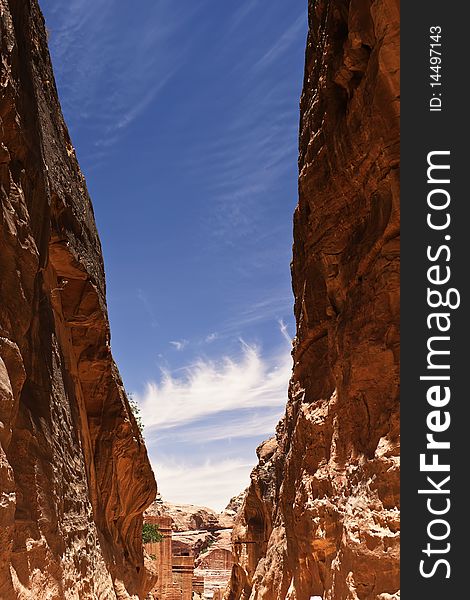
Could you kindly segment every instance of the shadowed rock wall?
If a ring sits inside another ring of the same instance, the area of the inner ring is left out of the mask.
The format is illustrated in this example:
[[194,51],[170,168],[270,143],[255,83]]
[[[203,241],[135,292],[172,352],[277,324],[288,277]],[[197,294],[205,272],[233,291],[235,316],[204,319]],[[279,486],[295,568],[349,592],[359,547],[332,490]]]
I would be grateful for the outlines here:
[[156,487],[145,446],[131,411],[111,353],[102,255],[91,204],[60,109],[48,51],[44,23],[36,0],[0,0],[0,29],[1,33],[0,162],[1,207],[0,216],[0,596],[2,600],[38,598],[70,599],[142,597],[153,581],[144,567],[141,533],[142,513],[155,497]]

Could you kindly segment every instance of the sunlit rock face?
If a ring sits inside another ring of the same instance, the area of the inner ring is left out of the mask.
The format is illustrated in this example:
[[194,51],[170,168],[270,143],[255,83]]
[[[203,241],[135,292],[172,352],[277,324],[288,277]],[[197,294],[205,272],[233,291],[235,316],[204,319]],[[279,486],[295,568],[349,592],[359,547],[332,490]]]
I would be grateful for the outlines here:
[[144,566],[141,535],[142,513],[156,495],[156,486],[141,435],[130,410],[117,368],[111,356],[102,255],[91,204],[60,109],[47,46],[44,23],[36,0],[0,0],[1,55],[0,144],[1,221],[0,226],[0,596],[1,600],[48,598],[86,599],[143,598],[154,582]]
[[299,203],[295,211],[292,274],[297,330],[293,351],[294,366],[285,417],[278,426],[276,436],[258,449],[259,463],[252,473],[251,484],[233,530],[234,564],[225,599],[251,598],[305,600],[318,596],[324,600],[373,600],[398,597],[399,581],[399,155],[399,3],[395,0],[311,0],[308,4],[309,21],[304,82],[300,106]]

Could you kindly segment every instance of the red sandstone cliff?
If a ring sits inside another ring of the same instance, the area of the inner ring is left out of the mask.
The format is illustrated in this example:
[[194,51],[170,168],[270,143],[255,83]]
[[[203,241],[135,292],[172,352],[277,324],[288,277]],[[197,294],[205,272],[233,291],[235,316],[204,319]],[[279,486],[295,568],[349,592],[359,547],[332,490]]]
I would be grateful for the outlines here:
[[143,441],[129,406],[117,368],[111,356],[102,254],[90,201],[60,109],[47,47],[44,23],[36,0],[0,0],[1,53],[0,148],[1,211],[0,216],[0,599],[143,598],[151,583],[144,565],[141,535],[142,513],[155,496],[156,487]]
[[253,598],[307,600],[316,594],[326,600],[392,600],[399,590],[399,354],[399,4],[397,0],[310,0],[304,85],[300,105],[299,203],[295,213],[292,273],[297,329],[293,352],[294,365],[285,417],[277,427],[276,437],[258,448],[259,460],[233,532],[235,565],[225,599]]

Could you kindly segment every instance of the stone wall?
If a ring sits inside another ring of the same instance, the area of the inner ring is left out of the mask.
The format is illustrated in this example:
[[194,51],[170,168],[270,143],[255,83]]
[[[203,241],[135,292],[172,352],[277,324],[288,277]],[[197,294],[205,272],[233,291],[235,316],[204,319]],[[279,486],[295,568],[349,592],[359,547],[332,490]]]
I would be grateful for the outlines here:
[[174,596],[174,590],[172,570],[172,520],[170,517],[160,516],[161,517],[145,516],[146,523],[158,526],[160,533],[163,537],[162,541],[154,543],[149,543],[145,544],[145,549],[155,563],[157,568],[158,579],[152,591],[159,599],[169,599]]
[[201,597],[204,593],[204,577],[203,577],[195,575],[193,577],[193,591]]
[[194,557],[189,555],[183,556],[174,554],[172,537],[173,533],[173,518],[168,515],[155,516],[146,514],[145,519],[146,523],[158,526],[159,531],[163,538],[160,542],[145,544],[145,549],[156,567],[158,578],[152,590],[152,595],[159,600],[192,600],[193,591],[204,589],[204,579],[194,577]]

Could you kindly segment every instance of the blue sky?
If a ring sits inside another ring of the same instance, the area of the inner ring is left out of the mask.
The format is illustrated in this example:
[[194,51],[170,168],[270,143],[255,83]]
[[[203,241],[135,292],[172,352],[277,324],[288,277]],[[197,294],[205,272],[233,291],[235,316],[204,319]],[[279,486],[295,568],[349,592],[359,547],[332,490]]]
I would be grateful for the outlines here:
[[171,501],[204,504],[219,509],[249,483],[249,472],[256,462],[255,447],[271,434],[284,409],[291,363],[290,340],[294,333],[290,271],[293,211],[297,201],[297,164],[298,106],[302,79],[307,22],[306,0],[247,0],[234,3],[217,0],[142,0],[139,4],[114,0],[42,0],[58,88],[66,121],[92,197],[105,260],[113,352],[127,388],[141,405],[148,449],[162,496]]

